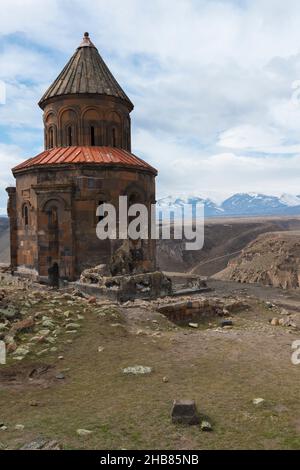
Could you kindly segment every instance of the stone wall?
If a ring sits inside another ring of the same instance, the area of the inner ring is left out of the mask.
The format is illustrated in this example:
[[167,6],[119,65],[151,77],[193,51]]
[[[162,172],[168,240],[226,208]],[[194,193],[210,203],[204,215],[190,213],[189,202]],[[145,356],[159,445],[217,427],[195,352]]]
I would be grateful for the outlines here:
[[[59,96],[48,101],[44,111],[45,141],[45,149],[56,147],[63,147],[80,145],[89,146],[108,146],[121,148],[131,152],[131,122],[129,113],[132,110],[128,108],[126,101],[107,96],[83,95],[71,96]],[[71,143],[70,141],[69,128],[71,128]]]
[[218,316],[222,317],[234,312],[245,308],[247,306],[242,301],[234,300],[223,301],[216,298],[203,298],[199,299],[194,299],[180,301],[180,302],[165,304],[158,306],[158,311],[166,316],[170,320],[175,323],[181,325],[186,325],[192,322],[198,322],[202,320],[204,321],[214,316]]
[[[151,172],[123,167],[107,167],[91,164],[70,164],[33,168],[16,174],[16,191],[10,190],[11,237],[13,249],[13,264],[23,270],[32,270],[33,274],[37,272],[42,279],[47,277],[49,268],[55,263],[59,264],[60,277],[69,280],[77,280],[84,269],[104,263],[108,263],[112,255],[121,245],[122,241],[99,240],[96,234],[97,219],[96,210],[100,203],[111,203],[118,209],[119,195],[125,195],[149,206],[155,202],[155,177]],[[155,268],[155,240],[144,244],[143,254],[145,263],[152,272]]]

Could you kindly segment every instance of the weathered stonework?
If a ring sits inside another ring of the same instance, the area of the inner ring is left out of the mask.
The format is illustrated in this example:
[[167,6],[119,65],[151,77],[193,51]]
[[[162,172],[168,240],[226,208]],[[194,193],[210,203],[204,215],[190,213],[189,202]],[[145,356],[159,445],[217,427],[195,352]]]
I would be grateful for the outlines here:
[[85,294],[101,298],[104,297],[123,302],[134,299],[154,299],[158,297],[162,297],[172,295],[172,283],[170,279],[160,271],[129,275],[111,276],[100,276],[96,274],[97,268],[83,272],[80,281],[76,284],[79,291]]
[[[150,205],[155,203],[155,182],[156,170],[130,153],[131,147],[130,114],[134,106],[113,77],[86,33],[82,43],[61,74],[45,94],[39,104],[44,112],[45,140],[45,152],[13,169],[17,188],[8,188],[9,201],[8,208],[11,230],[11,268],[41,280],[47,280],[50,269],[57,264],[60,278],[68,280],[77,280],[83,270],[109,261],[122,242],[98,239],[96,233],[97,218],[96,210],[100,203],[112,203],[118,211],[119,196],[126,195],[130,201],[146,204],[151,215]],[[141,241],[142,264],[148,272],[156,269],[155,240]]]

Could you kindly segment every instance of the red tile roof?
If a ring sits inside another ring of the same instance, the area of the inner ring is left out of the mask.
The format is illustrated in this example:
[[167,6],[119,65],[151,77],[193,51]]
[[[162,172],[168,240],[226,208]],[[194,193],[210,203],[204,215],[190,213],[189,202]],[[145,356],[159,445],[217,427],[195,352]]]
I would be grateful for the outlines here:
[[59,147],[48,150],[45,151],[35,157],[29,159],[12,169],[13,173],[24,170],[47,165],[82,164],[98,164],[102,166],[118,166],[129,167],[149,171],[156,175],[158,171],[141,159],[123,149],[108,147],[97,147],[73,146],[71,147]]

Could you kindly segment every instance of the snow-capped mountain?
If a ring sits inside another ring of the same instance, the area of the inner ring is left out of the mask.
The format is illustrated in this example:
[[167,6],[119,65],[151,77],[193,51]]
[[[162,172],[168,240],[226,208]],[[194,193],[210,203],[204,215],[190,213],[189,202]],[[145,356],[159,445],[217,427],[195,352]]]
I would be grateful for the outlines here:
[[230,197],[219,204],[209,198],[201,197],[176,197],[168,196],[157,201],[157,212],[162,214],[163,218],[168,214],[170,210],[174,212],[176,218],[178,214],[181,214],[183,206],[188,213],[192,214],[193,210],[192,208],[197,203],[202,203],[204,206],[204,212],[206,217],[246,216],[291,215],[300,215],[300,195],[294,196],[295,195],[284,194],[280,197],[276,196],[268,195],[257,193],[238,193]]
[[174,212],[174,217],[181,217],[183,207],[185,211],[185,217],[192,216],[193,212],[193,208],[197,204],[204,204],[204,213],[206,217],[219,217],[223,215],[224,210],[215,202],[208,198],[196,197],[177,197],[168,196],[157,201],[157,212],[161,214],[163,218],[167,217],[170,211]]

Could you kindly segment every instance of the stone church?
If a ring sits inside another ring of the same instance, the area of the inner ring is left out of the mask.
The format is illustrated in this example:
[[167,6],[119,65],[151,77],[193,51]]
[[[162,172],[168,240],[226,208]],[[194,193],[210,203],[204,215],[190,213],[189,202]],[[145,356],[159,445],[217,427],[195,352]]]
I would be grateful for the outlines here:
[[[84,269],[101,264],[109,263],[113,254],[120,247],[121,241],[99,240],[96,234],[97,217],[96,210],[100,203],[109,202],[117,208],[120,195],[127,195],[129,204],[137,202],[146,204],[148,208],[155,203],[155,178],[158,172],[144,161],[131,153],[131,125],[130,114],[134,106],[109,70],[89,36],[86,32],[81,43],[60,74],[41,99],[39,105],[43,111],[44,129],[44,151],[14,168],[12,172],[16,180],[16,187],[7,188],[9,198],[8,207],[11,235],[11,266],[14,271],[33,277],[38,280],[47,280],[50,268],[57,265],[61,279],[76,280]],[[155,241],[143,241],[140,255],[144,271],[155,271]]]

